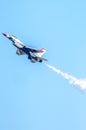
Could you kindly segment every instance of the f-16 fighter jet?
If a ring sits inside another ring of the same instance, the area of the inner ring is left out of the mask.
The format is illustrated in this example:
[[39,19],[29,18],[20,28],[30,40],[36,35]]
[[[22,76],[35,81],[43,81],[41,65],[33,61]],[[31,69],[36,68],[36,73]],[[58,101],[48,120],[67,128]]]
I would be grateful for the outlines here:
[[24,54],[28,55],[28,59],[31,60],[32,63],[40,62],[45,61],[47,61],[47,59],[41,57],[46,51],[46,49],[42,48],[38,50],[38,49],[33,48],[25,46],[21,41],[14,36],[12,34],[12,36],[8,34],[4,33],[2,33],[3,35],[11,41],[12,41],[12,44],[17,48],[16,53],[18,55],[24,55]]

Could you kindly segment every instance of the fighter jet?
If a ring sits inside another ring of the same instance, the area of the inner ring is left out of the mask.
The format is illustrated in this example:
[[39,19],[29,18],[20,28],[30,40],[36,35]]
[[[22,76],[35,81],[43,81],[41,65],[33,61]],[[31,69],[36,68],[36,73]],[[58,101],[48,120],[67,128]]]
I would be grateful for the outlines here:
[[15,36],[4,33],[2,33],[3,35],[11,41],[12,41],[12,44],[17,48],[16,53],[18,55],[22,55],[26,54],[27,55],[29,60],[33,63],[45,61],[47,61],[47,59],[41,57],[46,51],[46,49],[42,48],[41,49],[37,49],[25,46],[20,40],[15,37]]

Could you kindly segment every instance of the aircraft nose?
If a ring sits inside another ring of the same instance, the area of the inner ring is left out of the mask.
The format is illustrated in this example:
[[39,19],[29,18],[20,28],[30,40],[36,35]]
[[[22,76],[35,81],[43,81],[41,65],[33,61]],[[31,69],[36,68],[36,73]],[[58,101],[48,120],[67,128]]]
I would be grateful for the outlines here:
[[5,33],[1,33],[6,37],[7,37],[9,36]]

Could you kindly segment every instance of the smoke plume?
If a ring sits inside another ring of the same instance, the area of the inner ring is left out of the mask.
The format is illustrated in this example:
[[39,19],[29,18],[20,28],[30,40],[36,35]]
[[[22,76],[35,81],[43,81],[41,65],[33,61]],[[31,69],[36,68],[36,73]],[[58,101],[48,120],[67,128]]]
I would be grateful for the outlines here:
[[56,73],[60,75],[69,81],[69,83],[76,86],[82,90],[86,90],[86,79],[79,79],[67,73],[65,73],[58,69],[50,65],[46,64],[48,68],[49,68],[56,72]]

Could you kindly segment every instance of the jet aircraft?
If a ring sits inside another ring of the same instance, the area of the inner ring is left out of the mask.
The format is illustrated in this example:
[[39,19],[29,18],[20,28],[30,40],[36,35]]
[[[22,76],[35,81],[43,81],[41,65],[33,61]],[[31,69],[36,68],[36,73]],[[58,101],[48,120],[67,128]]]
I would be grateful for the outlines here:
[[17,48],[16,53],[18,55],[22,55],[26,54],[27,55],[29,60],[31,60],[32,63],[40,62],[45,61],[47,61],[47,59],[41,57],[46,51],[46,49],[42,48],[41,49],[37,49],[25,46],[20,40],[15,37],[15,36],[4,33],[2,33],[3,35],[11,41],[12,41],[12,44]]

